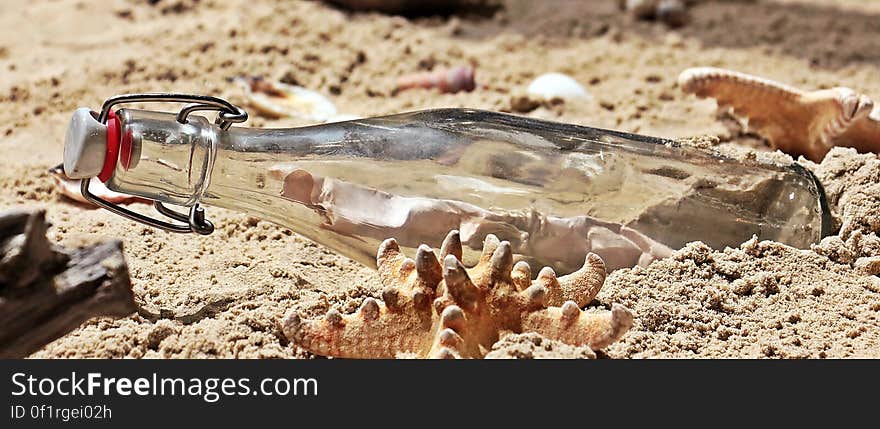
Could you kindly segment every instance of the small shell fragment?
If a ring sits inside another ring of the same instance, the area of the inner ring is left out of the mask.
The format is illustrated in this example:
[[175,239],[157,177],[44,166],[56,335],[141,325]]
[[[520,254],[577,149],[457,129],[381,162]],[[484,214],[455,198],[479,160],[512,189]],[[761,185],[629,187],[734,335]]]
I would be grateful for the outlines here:
[[574,79],[562,73],[547,73],[536,78],[528,87],[527,91],[530,96],[545,100],[559,99],[568,100],[574,100],[578,99],[587,100],[592,98],[590,94]]
[[620,0],[621,8],[625,10],[634,17],[640,19],[650,19],[654,17],[658,6],[658,0]]
[[647,20],[656,19],[672,27],[678,27],[685,24],[688,16],[687,11],[687,6],[683,0],[620,0],[619,2],[622,9],[626,10],[630,15],[637,19]]
[[402,76],[398,78],[395,93],[408,89],[419,88],[428,89],[435,88],[444,93],[455,93],[461,91],[473,91],[476,87],[474,67],[468,66],[459,66],[457,67],[437,69],[432,71],[415,73]]
[[271,118],[293,117],[307,120],[324,122],[337,117],[337,110],[334,104],[321,94],[301,87],[268,80],[261,77],[239,77],[234,80],[243,88],[248,105],[262,115]]
[[656,18],[662,22],[672,27],[679,27],[685,24],[688,18],[687,9],[683,1],[681,0],[661,0],[658,5],[656,11]]
[[[84,204],[96,207],[94,204],[86,200],[80,192],[81,181],[78,179],[71,179],[67,177],[59,166],[49,170],[56,184],[61,195],[73,201]],[[89,192],[94,195],[106,201],[116,204],[147,203],[153,203],[150,200],[135,196],[118,193],[109,189],[101,182],[96,177],[89,181]]]

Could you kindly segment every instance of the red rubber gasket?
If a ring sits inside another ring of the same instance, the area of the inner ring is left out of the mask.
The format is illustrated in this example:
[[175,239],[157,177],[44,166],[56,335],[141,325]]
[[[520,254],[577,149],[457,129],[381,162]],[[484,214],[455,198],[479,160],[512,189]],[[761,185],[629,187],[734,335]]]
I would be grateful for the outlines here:
[[103,167],[98,177],[102,182],[106,182],[113,175],[116,165],[119,152],[120,138],[120,132],[121,124],[114,111],[110,111],[108,116],[107,125],[107,149]]

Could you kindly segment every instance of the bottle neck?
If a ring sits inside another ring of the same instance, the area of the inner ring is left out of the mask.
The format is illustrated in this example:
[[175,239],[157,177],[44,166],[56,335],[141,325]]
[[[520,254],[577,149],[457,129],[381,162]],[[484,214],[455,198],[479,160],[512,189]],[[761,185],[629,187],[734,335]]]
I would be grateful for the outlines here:
[[113,174],[106,183],[109,188],[116,191],[167,203],[188,206],[198,202],[209,184],[216,151],[217,132],[223,132],[203,117],[192,115],[186,124],[177,123],[175,114],[129,109],[123,109],[116,112],[121,124],[120,159]]

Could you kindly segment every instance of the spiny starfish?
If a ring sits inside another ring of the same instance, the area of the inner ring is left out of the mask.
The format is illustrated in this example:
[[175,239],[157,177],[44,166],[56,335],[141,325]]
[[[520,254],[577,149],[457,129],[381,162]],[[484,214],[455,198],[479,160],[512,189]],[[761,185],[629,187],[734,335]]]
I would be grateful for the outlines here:
[[816,162],[820,161],[833,146],[853,147],[862,152],[878,152],[880,148],[880,109],[874,109],[874,103],[870,98],[851,89],[842,87],[813,91],[805,91],[774,81],[729,70],[703,67],[687,69],[680,74],[679,84],[685,92],[694,94],[702,98],[711,97],[716,99],[720,108],[732,108],[734,114],[747,118],[749,128],[768,140],[772,147],[794,156],[802,155]]
[[559,278],[546,266],[532,282],[529,265],[522,261],[514,264],[510,244],[490,234],[486,236],[481,256],[476,266],[467,270],[460,262],[462,249],[458,231],[451,231],[441,245],[439,261],[430,247],[421,244],[414,260],[403,255],[394,239],[385,240],[380,246],[377,257],[378,273],[383,285],[382,301],[367,297],[356,313],[345,315],[331,309],[322,319],[303,320],[296,310],[289,312],[282,322],[283,333],[293,342],[310,352],[320,355],[347,358],[393,358],[399,355],[414,355],[424,358],[482,358],[504,334],[512,332],[535,332],[549,338],[573,345],[601,349],[619,339],[632,326],[633,316],[625,306],[614,304],[610,311],[584,313],[580,307],[590,302],[605,282],[604,262],[595,254],[589,253],[581,270]]

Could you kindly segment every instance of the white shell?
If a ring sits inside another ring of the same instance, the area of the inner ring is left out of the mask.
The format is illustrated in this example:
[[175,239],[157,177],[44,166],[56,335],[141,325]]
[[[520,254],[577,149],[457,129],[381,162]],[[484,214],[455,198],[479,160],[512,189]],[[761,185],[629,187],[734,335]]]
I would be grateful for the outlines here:
[[284,95],[283,97],[252,91],[246,80],[239,79],[239,84],[244,88],[249,104],[255,109],[266,116],[275,117],[292,117],[315,121],[325,122],[337,116],[337,110],[334,104],[321,94],[299,86],[288,85],[280,82],[265,82]]
[[635,17],[643,19],[651,17],[655,15],[658,6],[659,0],[625,0],[625,10]]
[[558,98],[565,100],[584,99],[591,99],[590,94],[575,80],[569,76],[559,73],[547,73],[538,77],[529,85],[527,90],[528,94],[542,99],[547,100]]

